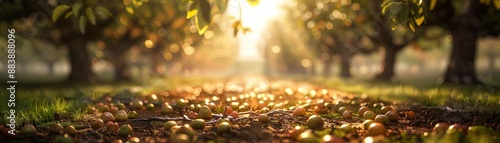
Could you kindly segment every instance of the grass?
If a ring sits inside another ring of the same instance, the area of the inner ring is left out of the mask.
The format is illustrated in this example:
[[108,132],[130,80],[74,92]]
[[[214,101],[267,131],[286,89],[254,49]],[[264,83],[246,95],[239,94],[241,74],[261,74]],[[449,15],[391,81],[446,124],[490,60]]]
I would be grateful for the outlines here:
[[412,101],[425,106],[446,106],[454,109],[458,109],[470,111],[475,111],[486,114],[500,114],[500,90],[495,90],[494,88],[481,85],[475,86],[457,86],[451,85],[429,86],[419,86],[404,84],[372,82],[353,79],[343,79],[333,78],[329,79],[319,78],[309,78],[304,80],[326,86],[326,87],[336,89],[347,92],[383,100],[388,101],[394,101],[399,102]]

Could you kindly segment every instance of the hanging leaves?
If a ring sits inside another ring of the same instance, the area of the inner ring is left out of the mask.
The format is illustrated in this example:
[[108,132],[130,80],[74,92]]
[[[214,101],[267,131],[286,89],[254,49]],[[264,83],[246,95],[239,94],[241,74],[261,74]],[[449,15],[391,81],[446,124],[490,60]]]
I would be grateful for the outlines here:
[[202,15],[198,14],[197,14],[195,18],[195,22],[198,32],[199,36],[200,35],[204,34],[207,30],[208,28],[208,24],[205,20]]
[[88,7],[85,9],[86,15],[86,16],[91,24],[94,25],[96,24],[96,20],[95,15],[92,9],[93,8]]
[[70,6],[68,5],[60,5],[56,7],[52,12],[53,12],[52,15],[52,21],[55,23],[60,16],[70,8]]
[[77,3],[74,3],[72,7],[72,11],[76,17],[79,17],[80,15],[80,11],[83,5],[83,3],[79,2],[75,2]]
[[196,15],[198,11],[199,5],[198,7],[198,2],[199,1],[195,0],[189,7],[187,15],[187,19],[189,19]]
[[260,2],[260,0],[247,0],[248,3],[252,6],[257,6]]
[[80,32],[83,34],[85,34],[86,26],[86,16],[82,15],[81,17],[80,15],[79,24]]

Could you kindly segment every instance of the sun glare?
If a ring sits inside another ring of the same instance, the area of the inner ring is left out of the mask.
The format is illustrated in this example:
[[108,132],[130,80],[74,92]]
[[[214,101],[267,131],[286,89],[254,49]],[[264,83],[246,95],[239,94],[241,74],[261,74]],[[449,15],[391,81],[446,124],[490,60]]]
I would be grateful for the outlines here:
[[239,8],[239,4],[241,4],[241,14],[242,26],[245,27],[251,28],[251,32],[244,33],[242,32],[238,34],[239,44],[239,49],[238,60],[242,60],[247,61],[247,60],[256,61],[261,61],[262,59],[261,55],[258,49],[259,45],[263,43],[262,36],[265,31],[265,29],[269,22],[277,18],[282,11],[279,7],[279,5],[283,4],[284,0],[265,0],[261,1],[259,5],[255,6],[251,6],[244,0],[232,0],[229,5],[228,11],[230,16],[238,18],[240,17]]

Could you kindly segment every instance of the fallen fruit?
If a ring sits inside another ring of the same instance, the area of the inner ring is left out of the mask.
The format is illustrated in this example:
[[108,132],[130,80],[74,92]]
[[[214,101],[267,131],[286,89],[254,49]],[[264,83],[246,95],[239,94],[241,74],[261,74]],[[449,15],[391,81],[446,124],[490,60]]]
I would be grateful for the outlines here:
[[495,136],[495,131],[493,129],[483,126],[470,126],[468,129],[467,134],[467,138],[471,139],[472,140],[480,138],[484,140],[485,141],[492,140],[490,141],[494,140]]
[[270,119],[269,118],[267,115],[263,114],[258,117],[258,121],[262,123],[263,124],[268,123]]
[[220,133],[226,133],[231,131],[231,127],[229,123],[227,122],[224,122],[220,123],[217,127],[217,132]]
[[304,116],[306,112],[306,109],[304,107],[300,106],[298,107],[293,111],[292,115],[295,116]]
[[320,143],[321,140],[314,135],[311,131],[306,131],[302,133],[297,137],[297,141],[300,143]]
[[395,121],[399,120],[399,114],[398,112],[394,110],[389,110],[391,111],[387,111],[385,115],[386,116],[388,117],[390,121]]
[[49,133],[56,134],[61,134],[63,133],[63,129],[65,129],[60,125],[62,124],[56,123],[52,124],[48,129]]
[[388,111],[393,110],[390,106],[383,106],[382,108],[381,106],[380,114],[386,114]]
[[178,134],[174,136],[173,136],[171,140],[170,139],[168,143],[190,143],[190,139],[188,135],[184,134]]
[[346,107],[340,107],[338,111],[339,114],[341,114],[345,112],[345,111],[349,109]]
[[198,113],[198,114],[197,118],[202,119],[208,119],[206,120],[212,119],[212,112],[209,107],[205,105],[206,106],[202,106]]
[[102,112],[100,113],[105,112],[109,112],[109,107],[106,105],[102,105],[104,106],[101,106],[97,108],[99,112]]
[[31,136],[36,134],[37,130],[34,126],[30,124],[27,124],[23,126],[20,131],[22,135],[27,136]]
[[362,123],[365,130],[368,130],[369,126],[373,123],[374,123],[374,121],[370,119],[366,120]]
[[160,113],[165,114],[172,114],[173,113],[173,109],[170,105],[166,104],[164,104],[161,108]]
[[77,135],[78,131],[76,130],[74,126],[70,125],[69,125],[64,128],[64,132],[69,135],[73,136]]
[[385,124],[383,125],[388,125],[390,122],[389,118],[385,115],[377,115],[374,121],[380,123]]
[[98,119],[94,121],[90,124],[90,125],[93,130],[96,130],[101,128],[105,125],[104,124],[103,120],[99,119]]
[[238,118],[239,116],[238,112],[236,111],[234,111],[230,114],[228,115],[234,118]]
[[188,135],[190,139],[193,139],[195,135],[195,133],[193,129],[193,128],[186,124],[186,125],[181,126],[178,128],[177,129],[173,127],[172,129],[174,129],[173,131],[173,135],[184,134]]
[[96,108],[92,107],[91,107],[87,110],[87,114],[93,114],[97,112]]
[[358,113],[360,116],[363,116],[365,112],[370,110],[367,106],[363,106],[359,108]]
[[204,129],[206,123],[205,122],[203,119],[196,119],[192,121],[188,124],[194,129],[200,129],[198,130]]
[[115,114],[120,110],[118,108],[113,106],[114,107],[111,107],[109,108],[109,112],[113,114]]
[[233,109],[229,106],[225,106],[225,111],[224,115],[228,115],[232,113],[233,111]]
[[222,118],[220,119],[216,122],[216,126],[217,126],[221,123],[224,122],[228,122],[230,125],[230,120],[226,118]]
[[302,133],[307,130],[307,127],[303,126],[295,126],[294,130],[292,131],[290,136],[292,137],[290,138],[297,139],[298,136]]
[[119,122],[123,122],[128,120],[128,116],[126,112],[123,110],[121,110],[117,112],[115,118],[115,120]]
[[168,121],[164,124],[163,128],[164,126],[164,130],[169,131],[173,126],[177,126],[178,124],[174,121]]
[[308,128],[311,129],[315,130],[319,130],[323,128],[324,124],[322,117],[321,117],[318,115],[313,115],[309,117],[306,124],[307,124]]
[[321,143],[344,143],[344,140],[341,140],[343,139],[335,136],[330,135],[326,135],[322,138]]
[[437,123],[433,129],[433,134],[436,135],[441,136],[445,134],[449,127],[449,125],[445,123]]
[[73,139],[71,139],[66,133],[65,135],[61,135],[56,137],[53,141],[52,143],[72,143],[74,142]]
[[118,133],[119,136],[126,136],[124,137],[131,135],[133,133],[133,129],[132,128],[129,124],[124,124],[126,125],[123,125],[119,128]]
[[344,119],[348,119],[352,118],[352,111],[348,110],[344,111],[342,115]]
[[340,130],[341,130],[347,134],[352,133],[350,132],[354,132],[354,127],[353,129],[352,125],[348,124],[343,124],[342,126],[341,124]]
[[413,120],[411,119],[415,119],[416,116],[414,111],[407,111],[406,114],[406,119]]
[[130,137],[129,139],[128,137],[127,143],[140,143],[140,139],[137,137]]
[[101,114],[100,118],[103,122],[114,121],[115,121],[115,117],[109,112],[105,112]]
[[363,117],[365,120],[369,119],[374,120],[376,115],[373,111],[365,111],[363,115]]
[[113,132],[118,130],[119,129],[119,125],[116,123],[109,121],[111,122],[107,122],[106,124],[106,128],[108,131],[112,131]]
[[129,111],[128,114],[128,119],[136,119],[138,117],[138,113],[135,111]]
[[126,106],[125,108],[125,104],[120,102],[121,103],[117,103],[116,106],[119,110],[125,110]]
[[188,118],[192,119],[196,119],[198,115],[198,114],[193,111],[189,111],[188,116],[187,114]]
[[368,128],[368,134],[366,135],[371,136],[386,135],[387,130],[383,124],[379,123],[372,123]]

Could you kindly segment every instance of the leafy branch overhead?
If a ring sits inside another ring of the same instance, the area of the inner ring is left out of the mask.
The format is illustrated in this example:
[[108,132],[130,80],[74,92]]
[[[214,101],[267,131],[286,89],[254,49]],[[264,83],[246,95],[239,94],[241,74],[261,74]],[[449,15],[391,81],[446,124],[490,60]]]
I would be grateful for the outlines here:
[[[209,26],[212,22],[212,6],[214,5],[221,14],[225,12],[226,9],[228,4],[228,0],[188,0],[189,5],[186,17],[188,19],[194,18],[195,24],[200,35],[204,34],[207,30]],[[241,19],[234,23],[233,22],[233,27],[235,30],[234,35],[236,36],[239,30],[243,30],[244,32],[245,33],[251,31],[249,28],[243,28],[241,25]],[[260,0],[245,0],[247,1],[249,5],[254,6],[258,5],[260,2]]]
[[[439,0],[385,0],[382,5],[382,14],[389,17],[392,21],[392,25],[393,31],[397,25],[407,25],[414,33],[416,27],[421,26],[426,20],[427,15],[426,12],[433,10],[436,6]],[[493,3],[495,9],[500,10],[500,0],[479,0],[481,4],[489,5]],[[455,1],[458,3],[462,1]]]
[[107,8],[100,6],[95,6],[95,1],[87,1],[84,3],[80,2],[76,2],[73,4],[62,4],[55,7],[52,12],[52,20],[55,24],[59,18],[60,19],[63,14],[65,19],[72,18],[77,21],[78,21],[79,27],[81,33],[84,34],[86,29],[87,21],[92,25],[96,25],[96,15],[100,20],[105,20],[113,16]]

